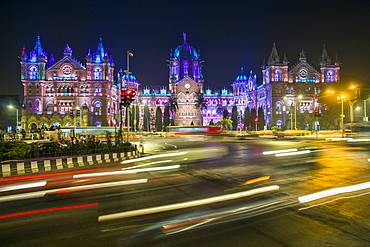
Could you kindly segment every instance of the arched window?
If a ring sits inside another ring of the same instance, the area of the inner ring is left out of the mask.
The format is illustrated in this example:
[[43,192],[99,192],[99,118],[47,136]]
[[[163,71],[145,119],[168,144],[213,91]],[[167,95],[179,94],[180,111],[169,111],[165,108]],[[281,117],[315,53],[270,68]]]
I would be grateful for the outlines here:
[[35,65],[31,66],[30,66],[28,70],[28,76],[29,74],[28,78],[31,80],[36,80],[38,79],[38,75],[37,66],[33,66]]
[[102,103],[100,101],[96,101],[94,104],[94,114],[97,115],[102,115],[102,109],[101,111],[102,107]]
[[282,102],[278,101],[277,103],[276,101],[276,114],[282,114],[282,106],[283,106]]
[[102,68],[100,66],[96,66],[95,68],[94,66],[94,80],[102,80],[103,75],[102,74]]
[[276,93],[277,95],[281,95],[282,93],[282,88],[279,84],[276,88]]
[[278,70],[275,70],[275,81],[277,82],[282,81],[282,71],[280,69],[276,69]]
[[94,89],[95,93],[101,93],[102,89],[101,91],[101,85],[99,84],[98,83],[95,87],[95,91]]
[[328,70],[327,73],[327,80],[325,81],[330,82],[334,82],[334,74],[332,70]]

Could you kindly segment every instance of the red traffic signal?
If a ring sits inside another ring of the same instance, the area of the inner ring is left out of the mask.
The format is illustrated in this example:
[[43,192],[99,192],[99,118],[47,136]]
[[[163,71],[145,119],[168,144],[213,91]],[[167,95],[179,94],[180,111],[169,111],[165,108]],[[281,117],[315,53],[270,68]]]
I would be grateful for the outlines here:
[[254,121],[256,124],[258,122],[258,118],[255,118]]
[[121,105],[124,105],[126,107],[130,106],[131,102],[135,100],[136,92],[135,90],[129,89],[125,89],[121,91]]

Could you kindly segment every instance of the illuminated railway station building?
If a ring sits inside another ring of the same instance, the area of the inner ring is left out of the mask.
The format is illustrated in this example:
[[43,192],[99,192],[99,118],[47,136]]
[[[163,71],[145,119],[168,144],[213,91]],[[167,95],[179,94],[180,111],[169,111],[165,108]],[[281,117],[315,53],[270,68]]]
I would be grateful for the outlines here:
[[[231,115],[232,109],[236,107],[238,116],[238,129],[251,128],[251,121],[258,118],[261,128],[269,129],[273,126],[280,126],[284,129],[298,128],[293,121],[292,113],[311,113],[320,106],[317,98],[323,84],[339,82],[340,65],[338,61],[332,62],[324,46],[321,56],[321,60],[319,68],[309,64],[304,51],[300,53],[299,61],[291,67],[286,57],[281,58],[274,43],[268,61],[262,67],[260,80],[252,70],[245,75],[243,69],[230,86],[216,89],[206,83],[202,72],[203,62],[200,52],[188,44],[186,34],[183,34],[183,43],[172,50],[168,61],[169,73],[168,83],[159,88],[142,87],[134,75],[125,73],[121,70],[115,75],[113,57],[108,54],[101,39],[95,52],[88,50],[85,65],[72,56],[72,50],[67,44],[64,50],[63,57],[58,61],[44,52],[39,36],[32,51],[27,55],[24,47],[20,56],[21,72],[21,79],[24,89],[24,98],[21,124],[23,129],[29,131],[33,129],[42,128],[73,126],[118,126],[116,116],[120,115],[121,89],[128,88],[135,89],[138,93],[133,105],[139,109],[138,120],[138,127],[142,127],[144,120],[144,109],[147,105],[152,116],[160,106],[162,114],[170,99],[176,100],[178,108],[173,117],[174,125],[208,125],[222,120],[224,108]],[[196,107],[200,100],[199,95],[203,96],[206,108]]]

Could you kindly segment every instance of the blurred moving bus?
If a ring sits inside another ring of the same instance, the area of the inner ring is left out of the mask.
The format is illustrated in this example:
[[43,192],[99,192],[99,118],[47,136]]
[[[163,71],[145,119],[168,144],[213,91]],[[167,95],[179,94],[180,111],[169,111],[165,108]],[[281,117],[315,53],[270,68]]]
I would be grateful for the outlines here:
[[192,135],[202,135],[209,136],[216,135],[220,135],[221,131],[221,127],[219,126],[197,126],[191,125],[189,126],[167,126],[166,128],[166,132],[167,136],[173,136]]
[[355,123],[348,123],[344,124],[343,128],[346,133],[347,136],[349,132],[352,136],[353,137],[365,137],[369,138],[370,136],[370,123],[368,122],[359,122]]

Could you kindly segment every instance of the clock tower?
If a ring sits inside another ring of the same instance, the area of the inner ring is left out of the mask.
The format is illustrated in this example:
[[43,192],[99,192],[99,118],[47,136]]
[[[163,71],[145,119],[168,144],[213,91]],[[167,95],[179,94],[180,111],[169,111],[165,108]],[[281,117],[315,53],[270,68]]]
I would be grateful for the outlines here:
[[177,99],[178,107],[176,114],[174,118],[175,125],[185,126],[186,125],[201,125],[201,109],[196,107],[199,95],[204,93],[203,85],[204,81],[201,68],[203,62],[200,58],[200,53],[193,47],[187,43],[186,37],[186,33],[183,33],[183,44],[177,47],[170,55],[170,60],[168,60],[169,66],[169,88],[173,97]]

